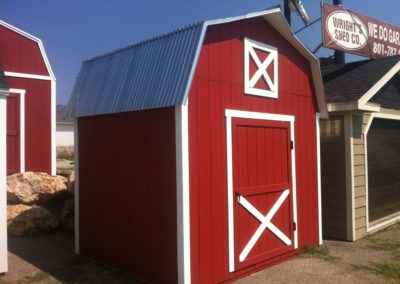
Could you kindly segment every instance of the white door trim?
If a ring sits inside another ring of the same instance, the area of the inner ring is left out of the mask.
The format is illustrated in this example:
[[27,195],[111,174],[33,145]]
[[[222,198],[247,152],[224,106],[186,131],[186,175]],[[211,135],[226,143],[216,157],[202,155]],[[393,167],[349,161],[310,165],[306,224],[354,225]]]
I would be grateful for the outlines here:
[[15,94],[19,95],[20,101],[20,110],[19,108],[20,114],[20,165],[20,172],[24,173],[26,169],[26,165],[25,144],[26,133],[25,122],[26,124],[25,118],[26,120],[25,113],[25,100],[26,90],[24,89],[18,89],[10,88],[9,91],[10,94]]
[[[262,120],[277,121],[290,122],[290,129],[291,139],[293,142],[293,148],[291,152],[292,188],[293,220],[297,225],[297,209],[296,176],[295,133],[295,117],[291,115],[286,115],[245,111],[227,109],[225,110],[226,124],[227,161],[227,192],[228,214],[228,264],[229,272],[235,272],[235,256],[234,233],[234,208],[233,179],[233,168],[232,137],[232,118],[240,118]],[[295,228],[294,233],[294,248],[298,249],[298,228]]]
[[380,113],[372,113],[367,123],[363,133],[364,142],[365,160],[365,168],[366,190],[366,221],[367,233],[372,233],[391,225],[399,221],[400,221],[400,210],[398,213],[392,214],[393,218],[387,219],[383,218],[381,222],[379,220],[374,222],[374,224],[370,224],[369,217],[369,193],[368,158],[368,134],[371,127],[374,119],[377,118],[391,120],[396,120],[400,121],[400,115]]
[[7,211],[6,213],[7,200],[6,191],[7,159],[5,158],[7,154],[7,147],[6,145],[7,141],[7,137],[6,133],[7,129],[7,98],[4,93],[0,92],[0,158],[0,222],[0,273],[8,272],[8,262],[7,233]]

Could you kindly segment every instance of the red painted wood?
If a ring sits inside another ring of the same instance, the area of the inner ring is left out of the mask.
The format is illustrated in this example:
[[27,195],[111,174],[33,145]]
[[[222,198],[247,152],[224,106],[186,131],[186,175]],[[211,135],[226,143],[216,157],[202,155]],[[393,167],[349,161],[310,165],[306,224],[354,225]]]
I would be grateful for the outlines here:
[[20,99],[18,95],[10,95],[7,99],[7,175],[8,175],[20,172]]
[[78,126],[79,130],[80,232],[80,246],[82,254],[126,269],[138,279],[146,283],[177,283],[176,183],[175,144],[175,115],[174,108],[154,110],[81,118]]
[[[298,222],[299,244],[300,249],[306,245],[316,245],[318,240],[317,231],[317,191],[315,113],[317,111],[309,63],[282,37],[270,26],[261,19],[254,19],[211,27],[206,34],[206,40],[201,52],[198,65],[189,97],[189,124],[191,227],[192,283],[218,283],[232,280],[256,270],[268,264],[278,262],[286,257],[287,254],[261,262],[232,274],[228,272],[228,248],[226,164],[226,135],[224,110],[228,108],[249,111],[294,115],[296,120],[295,126]],[[279,54],[279,99],[273,99],[244,95],[244,51],[243,40],[246,37],[277,47]],[[261,177],[249,175],[249,179],[256,180]]]
[[[290,145],[290,124],[286,122],[277,122],[232,118],[233,136],[233,165],[234,189],[235,197],[242,196],[256,208],[264,216],[268,213],[284,191],[289,189],[292,194]],[[244,262],[239,262],[239,256],[261,223],[235,200],[235,259],[237,268],[242,269],[273,258],[293,250],[293,245],[287,246],[267,229],[259,239]],[[293,242],[293,236],[292,195],[291,193],[275,215],[271,222]]]
[[3,26],[0,26],[0,62],[2,71],[25,73],[45,75],[49,75],[48,73],[38,45],[37,43]]
[[36,80],[6,77],[6,81],[10,88],[24,89],[26,90],[25,99],[25,147],[26,171],[39,171],[51,173],[51,82],[46,80]]

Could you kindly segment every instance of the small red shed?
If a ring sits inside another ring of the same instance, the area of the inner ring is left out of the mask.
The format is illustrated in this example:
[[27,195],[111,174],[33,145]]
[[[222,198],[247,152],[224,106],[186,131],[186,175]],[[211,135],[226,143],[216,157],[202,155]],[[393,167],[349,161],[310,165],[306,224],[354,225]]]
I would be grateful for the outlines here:
[[9,87],[7,95],[7,174],[29,171],[40,171],[55,174],[56,170],[55,131],[56,81],[41,40],[5,22],[0,21],[0,70],[4,77],[4,81]]
[[125,268],[142,281],[152,283],[220,283],[233,280],[283,260],[305,246],[318,245],[321,241],[319,201],[318,114],[326,115],[326,111],[319,62],[293,35],[279,7],[237,17],[203,22],[176,31],[84,62],[77,80],[71,104],[75,106],[77,132],[76,239],[77,252]]

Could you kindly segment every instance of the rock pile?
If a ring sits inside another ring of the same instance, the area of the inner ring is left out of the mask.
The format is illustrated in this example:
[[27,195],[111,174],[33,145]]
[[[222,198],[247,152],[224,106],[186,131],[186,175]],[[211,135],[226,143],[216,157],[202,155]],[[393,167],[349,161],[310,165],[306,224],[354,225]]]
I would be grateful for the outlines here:
[[69,179],[62,176],[51,176],[45,173],[39,172],[26,172],[11,175],[7,177],[7,197],[8,201],[7,214],[7,218],[8,230],[11,235],[18,236],[22,236],[34,233],[54,231],[59,228],[63,228],[73,230],[73,187],[69,183]]

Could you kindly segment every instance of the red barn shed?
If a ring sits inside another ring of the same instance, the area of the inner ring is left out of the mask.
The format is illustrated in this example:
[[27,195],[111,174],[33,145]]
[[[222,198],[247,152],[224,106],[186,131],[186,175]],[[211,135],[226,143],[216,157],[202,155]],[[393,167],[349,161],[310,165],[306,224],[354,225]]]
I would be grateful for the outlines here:
[[318,60],[293,35],[279,7],[238,17],[204,22],[85,61],[78,76],[71,104],[76,106],[78,160],[76,198],[76,246],[77,252],[127,269],[140,280],[151,283],[220,283],[233,280],[283,260],[305,246],[317,245],[321,242],[319,209],[318,114],[326,115],[323,88]]
[[41,40],[7,23],[0,21],[0,70],[4,76],[4,81],[9,87],[7,98],[7,174],[28,171],[40,171],[55,175],[56,163],[55,140],[55,129],[56,81]]

